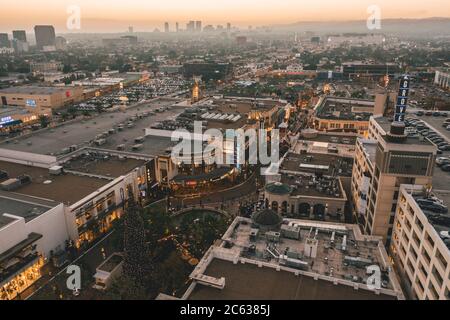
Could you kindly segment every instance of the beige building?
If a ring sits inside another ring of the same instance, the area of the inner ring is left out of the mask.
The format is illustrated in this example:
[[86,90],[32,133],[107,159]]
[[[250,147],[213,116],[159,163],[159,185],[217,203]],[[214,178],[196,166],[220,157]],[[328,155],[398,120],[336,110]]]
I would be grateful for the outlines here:
[[354,218],[364,233],[383,237],[385,241],[389,243],[394,220],[400,184],[415,184],[426,185],[431,184],[436,153],[436,147],[431,142],[413,137],[408,137],[402,141],[393,141],[388,137],[391,121],[384,117],[371,117],[369,131],[369,140],[358,139],[357,144],[353,169],[351,192]]
[[[393,237],[390,248],[390,252],[393,258],[396,269],[400,277],[404,291],[410,298],[424,300],[450,300],[450,239],[449,234],[450,224],[443,219],[438,219],[436,214],[421,209],[415,200],[426,195],[423,186],[415,185],[401,185],[394,226]],[[448,213],[439,215],[448,217]]]
[[0,90],[0,104],[4,106],[8,105],[32,108],[40,109],[41,108],[47,108],[56,109],[67,105],[81,101],[83,98],[83,87],[49,87],[27,86],[23,86],[21,87],[11,87]]

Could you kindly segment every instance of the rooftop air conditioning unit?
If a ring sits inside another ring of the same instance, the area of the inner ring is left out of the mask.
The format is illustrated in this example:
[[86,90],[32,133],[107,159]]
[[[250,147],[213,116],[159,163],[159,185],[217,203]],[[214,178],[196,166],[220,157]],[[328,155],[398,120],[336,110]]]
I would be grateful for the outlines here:
[[52,175],[58,175],[62,174],[63,170],[63,167],[61,166],[54,166],[49,168],[49,173]]

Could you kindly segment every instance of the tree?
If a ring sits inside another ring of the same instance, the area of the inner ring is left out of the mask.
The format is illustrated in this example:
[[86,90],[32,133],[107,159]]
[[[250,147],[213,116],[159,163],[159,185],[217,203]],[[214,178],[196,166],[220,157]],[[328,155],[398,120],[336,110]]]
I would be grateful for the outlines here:
[[45,128],[49,125],[50,121],[48,116],[44,115],[40,115],[39,118],[40,123],[42,128]]
[[144,223],[141,213],[141,208],[136,203],[132,191],[129,189],[128,204],[124,219],[124,256],[123,275],[133,281],[136,287],[145,288],[150,275],[150,255],[146,241]]

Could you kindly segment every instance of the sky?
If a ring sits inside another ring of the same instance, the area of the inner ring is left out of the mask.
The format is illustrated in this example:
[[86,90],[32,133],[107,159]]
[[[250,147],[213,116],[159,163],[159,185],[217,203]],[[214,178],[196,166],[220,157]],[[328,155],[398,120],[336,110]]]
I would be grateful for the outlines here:
[[[55,26],[57,33],[78,32],[110,32],[125,31],[128,26],[133,26],[136,31],[152,31],[156,27],[162,30],[165,21],[169,22],[173,28],[176,21],[180,22],[180,27],[184,28],[187,21],[192,20],[201,20],[203,24],[224,25],[228,22],[240,27],[282,24],[288,24],[301,21],[326,21],[365,20],[370,16],[366,9],[371,5],[378,5],[381,10],[381,18],[413,18],[450,17],[450,1],[445,0],[310,0],[1,0],[0,9],[0,31],[9,33],[14,29],[23,29],[31,32],[35,24],[51,24]],[[66,25],[67,20],[70,15],[67,10],[72,4],[80,7],[81,17],[81,30],[69,30]]]

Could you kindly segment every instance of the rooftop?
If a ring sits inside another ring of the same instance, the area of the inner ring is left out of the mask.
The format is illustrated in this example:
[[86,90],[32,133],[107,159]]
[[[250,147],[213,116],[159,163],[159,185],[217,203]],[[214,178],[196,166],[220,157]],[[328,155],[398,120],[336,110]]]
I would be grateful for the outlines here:
[[[132,146],[136,144],[134,139],[145,135],[145,129],[150,127],[151,125],[164,119],[175,118],[178,113],[184,108],[182,107],[174,107],[170,110],[134,120],[132,126],[128,126],[128,122],[137,115],[140,115],[146,112],[151,112],[162,106],[172,105],[172,101],[160,100],[142,106],[127,109],[125,113],[120,111],[103,113],[91,119],[73,122],[54,128],[49,128],[26,137],[20,137],[8,142],[4,142],[0,144],[0,148],[40,154],[53,155],[61,155],[68,152],[65,149],[72,146],[83,147],[92,145],[96,137],[105,133],[105,141],[101,148],[107,149],[116,150],[118,146],[124,145],[126,151],[132,151]],[[147,138],[150,140],[143,143],[142,149],[136,152],[151,155],[156,155],[163,149],[167,148],[170,143],[170,138],[165,140]],[[123,124],[123,130],[110,134],[107,132],[111,129],[118,129],[119,124]],[[163,142],[164,146],[160,146]]]
[[14,87],[9,87],[4,89],[0,89],[0,93],[21,94],[29,94],[46,95],[53,94],[55,93],[64,91],[68,89],[72,89],[73,88],[63,87],[51,87],[29,86],[12,86]]
[[[423,139],[418,136],[413,136],[409,135],[406,140],[405,140],[400,144],[419,145],[428,146],[432,146],[433,144],[427,139]],[[382,117],[373,117],[373,120],[379,125],[380,125],[384,132],[387,133],[390,131],[391,125],[393,121],[393,119],[392,118]],[[381,134],[385,141],[388,141],[387,138],[386,134]]]
[[373,113],[374,101],[369,100],[351,99],[347,98],[329,97],[325,97],[320,104],[316,107],[315,112],[316,117],[323,119],[345,120],[362,121],[369,121],[369,120]]
[[365,290],[356,290],[349,286],[335,285],[331,282],[323,280],[315,280],[309,276],[297,275],[284,271],[277,272],[276,270],[268,268],[260,268],[256,265],[252,264],[233,264],[233,262],[218,259],[214,259],[209,265],[205,272],[206,275],[214,277],[225,277],[226,281],[226,285],[222,290],[197,284],[188,299],[192,300],[305,300],[356,300],[379,299],[390,300],[396,298],[388,295],[377,295],[372,292]]
[[325,197],[328,198],[343,198],[343,190],[342,190],[338,179],[324,176],[325,177],[317,177],[309,175],[292,175],[282,174],[281,181],[285,184],[291,186],[292,191],[291,196]]
[[31,183],[25,184],[13,191],[16,193],[45,199],[49,199],[60,202],[73,204],[110,182],[110,180],[67,173],[60,175],[50,175],[49,170],[47,169],[35,167],[9,162],[0,161],[0,170],[7,172],[10,178],[15,178],[21,175],[27,175],[31,177]]
[[353,163],[353,158],[347,158],[329,154],[322,154],[318,153],[310,154],[300,154],[289,152],[283,160],[280,170],[288,172],[299,172],[316,173],[330,175],[351,176]]
[[118,177],[128,173],[134,169],[143,166],[147,161],[120,156],[111,154],[108,155],[104,152],[97,151],[94,149],[89,149],[82,153],[76,157],[69,160],[64,163],[64,168],[67,170],[85,173],[89,173],[102,176],[113,177]]
[[46,212],[57,205],[59,203],[48,201],[43,201],[29,197],[18,194],[13,194],[4,191],[0,191],[0,228],[5,226],[14,221],[14,219],[3,215],[6,214],[12,215],[24,218],[26,223]]
[[[221,243],[210,248],[191,275],[194,280],[193,290],[187,299],[352,299],[404,299],[396,275],[389,270],[387,254],[379,237],[362,236],[357,226],[353,225],[308,221],[293,219],[284,219],[279,232],[264,232],[256,227],[250,218],[237,217],[224,235]],[[376,290],[367,286],[367,272],[365,268],[370,265],[380,266],[382,286]],[[214,282],[222,277],[226,278],[223,289],[216,289],[202,285],[206,282]]]

